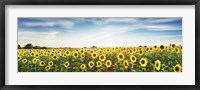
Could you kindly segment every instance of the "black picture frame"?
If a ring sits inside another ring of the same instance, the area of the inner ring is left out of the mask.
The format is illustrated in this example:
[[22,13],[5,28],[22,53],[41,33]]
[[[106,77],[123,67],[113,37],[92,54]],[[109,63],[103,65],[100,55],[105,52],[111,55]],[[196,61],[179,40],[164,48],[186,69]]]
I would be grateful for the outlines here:
[[[200,82],[199,73],[200,73],[199,69],[200,64],[199,60],[200,54],[199,56],[200,47],[199,49],[200,37],[200,31],[199,33],[200,27],[200,0],[0,0],[0,38],[1,36],[0,43],[0,53],[1,51],[0,58],[1,56],[0,65],[0,86],[1,90],[31,90],[35,89],[40,90],[46,89],[44,90],[63,90],[70,89],[72,90],[83,89],[87,90],[92,89],[96,89],[98,90],[103,89],[107,90],[110,89],[114,89],[118,90],[123,89],[132,90],[136,89],[137,90],[145,90],[149,89],[156,90],[161,89],[165,90],[169,89],[174,90],[174,89],[179,90],[190,90],[199,89]],[[85,86],[79,85],[80,86],[72,85],[55,85],[57,86],[51,85],[5,85],[5,47],[6,49],[5,42],[5,6],[8,5],[195,5],[195,85],[111,85],[113,86],[107,85],[83,85]]]

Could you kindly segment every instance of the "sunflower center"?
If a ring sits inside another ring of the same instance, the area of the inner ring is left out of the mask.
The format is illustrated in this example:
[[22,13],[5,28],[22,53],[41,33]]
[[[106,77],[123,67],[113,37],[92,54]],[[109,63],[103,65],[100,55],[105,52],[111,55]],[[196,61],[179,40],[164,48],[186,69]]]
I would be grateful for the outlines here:
[[107,65],[110,65],[110,62],[107,62]]
[[158,63],[156,63],[157,68],[158,67]]
[[68,54],[69,54],[69,52],[65,52]]
[[126,61],[125,64],[126,67],[128,65]]
[[140,51],[140,55],[142,52],[143,51]]
[[97,64],[100,65],[100,63]]
[[172,46],[173,47],[175,47],[174,43]]
[[77,53],[75,53],[75,56],[77,56]]
[[143,60],[140,62],[143,64],[146,62]]
[[124,57],[121,55],[119,55],[119,58],[122,59]]
[[53,57],[56,58],[56,56]]
[[164,49],[164,46],[162,45],[159,47],[162,49]]
[[93,54],[94,57],[96,57],[96,54]]
[[104,56],[101,56],[101,59],[104,59]]
[[83,53],[83,51],[80,52]]
[[93,66],[93,63],[90,63],[90,66]]
[[132,60],[135,60],[135,57],[132,57]]
[[20,57],[17,58],[20,59]]
[[175,70],[178,71],[179,71],[179,67],[175,67]]
[[83,64],[82,67],[83,68],[84,68]]

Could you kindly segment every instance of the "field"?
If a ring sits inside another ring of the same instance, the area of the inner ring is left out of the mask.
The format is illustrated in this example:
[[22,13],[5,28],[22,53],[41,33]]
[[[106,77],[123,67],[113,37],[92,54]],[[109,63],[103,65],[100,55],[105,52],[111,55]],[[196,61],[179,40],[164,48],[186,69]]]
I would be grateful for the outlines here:
[[161,45],[149,46],[127,47],[119,47],[97,48],[63,48],[43,49],[18,49],[18,71],[21,72],[182,72],[182,45],[169,44],[168,46]]

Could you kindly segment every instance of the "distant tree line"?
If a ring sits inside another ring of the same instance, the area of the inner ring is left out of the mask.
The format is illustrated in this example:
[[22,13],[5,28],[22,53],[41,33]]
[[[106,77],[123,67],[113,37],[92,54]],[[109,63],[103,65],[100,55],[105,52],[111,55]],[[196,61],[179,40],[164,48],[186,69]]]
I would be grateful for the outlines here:
[[23,47],[21,47],[18,43],[18,49],[47,49],[47,47],[43,46],[44,47],[38,46],[34,46],[30,43],[27,44]]

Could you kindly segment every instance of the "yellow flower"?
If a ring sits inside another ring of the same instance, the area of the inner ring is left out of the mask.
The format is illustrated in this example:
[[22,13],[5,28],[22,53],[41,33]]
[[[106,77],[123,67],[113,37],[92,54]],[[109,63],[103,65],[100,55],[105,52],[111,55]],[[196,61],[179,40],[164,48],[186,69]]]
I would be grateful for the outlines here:
[[176,53],[179,53],[180,52],[179,48],[174,49],[176,50]]
[[148,62],[146,58],[141,58],[139,63],[140,63],[141,66],[144,67],[148,64]]
[[68,61],[67,60],[64,64],[64,68],[65,66],[66,68],[70,65]]
[[135,56],[131,55],[130,58],[131,62],[135,63],[137,59]]
[[59,58],[55,55],[53,55],[52,58],[54,60],[58,59]]
[[119,53],[117,56],[117,57],[119,61],[123,61],[125,57],[124,56],[122,53]]
[[182,66],[181,68],[180,64],[176,64],[178,65],[175,65],[173,69],[175,73],[176,72],[181,72],[182,70]]
[[94,65],[94,62],[92,61],[91,60],[88,64],[88,65],[91,69]]
[[85,59],[85,54],[83,52],[81,55],[82,60],[84,57]]
[[68,51],[65,52],[67,56],[70,56],[70,51],[66,50]]
[[49,61],[51,62],[48,62],[48,66],[50,66],[50,67],[54,65],[53,61]]
[[97,61],[96,63],[97,67],[101,67],[102,66],[102,62],[101,61]]
[[38,53],[34,55],[36,56],[34,57],[37,57],[38,59],[39,55]]
[[161,64],[160,60],[156,60],[155,63],[155,68],[158,72],[160,70]]
[[38,59],[34,58],[32,61],[34,64],[37,63]]
[[164,45],[160,45],[160,50],[164,50],[165,48],[165,46]]
[[79,67],[83,70],[87,67],[85,66],[87,65],[83,64]]
[[45,69],[47,72],[50,68],[50,66],[46,66]]
[[144,51],[142,49],[140,50],[139,51],[139,55],[143,55]]
[[95,52],[92,53],[92,58],[94,59],[98,57],[97,53]]
[[35,55],[33,51],[30,55],[33,56]]
[[106,58],[107,57],[103,54],[99,56],[99,60],[104,61]]
[[171,47],[174,48],[177,46],[175,44],[171,44]]
[[73,57],[76,58],[78,57],[78,52],[76,50],[73,54]]
[[44,66],[46,64],[42,61],[40,61],[39,66]]
[[27,59],[23,59],[22,62],[25,64],[27,61]]
[[18,55],[18,62],[21,58],[22,57]]
[[129,64],[128,60],[125,60],[123,63],[123,64],[126,70],[128,68]]
[[106,66],[107,68],[111,67],[112,63],[111,60],[107,60],[106,62]]

